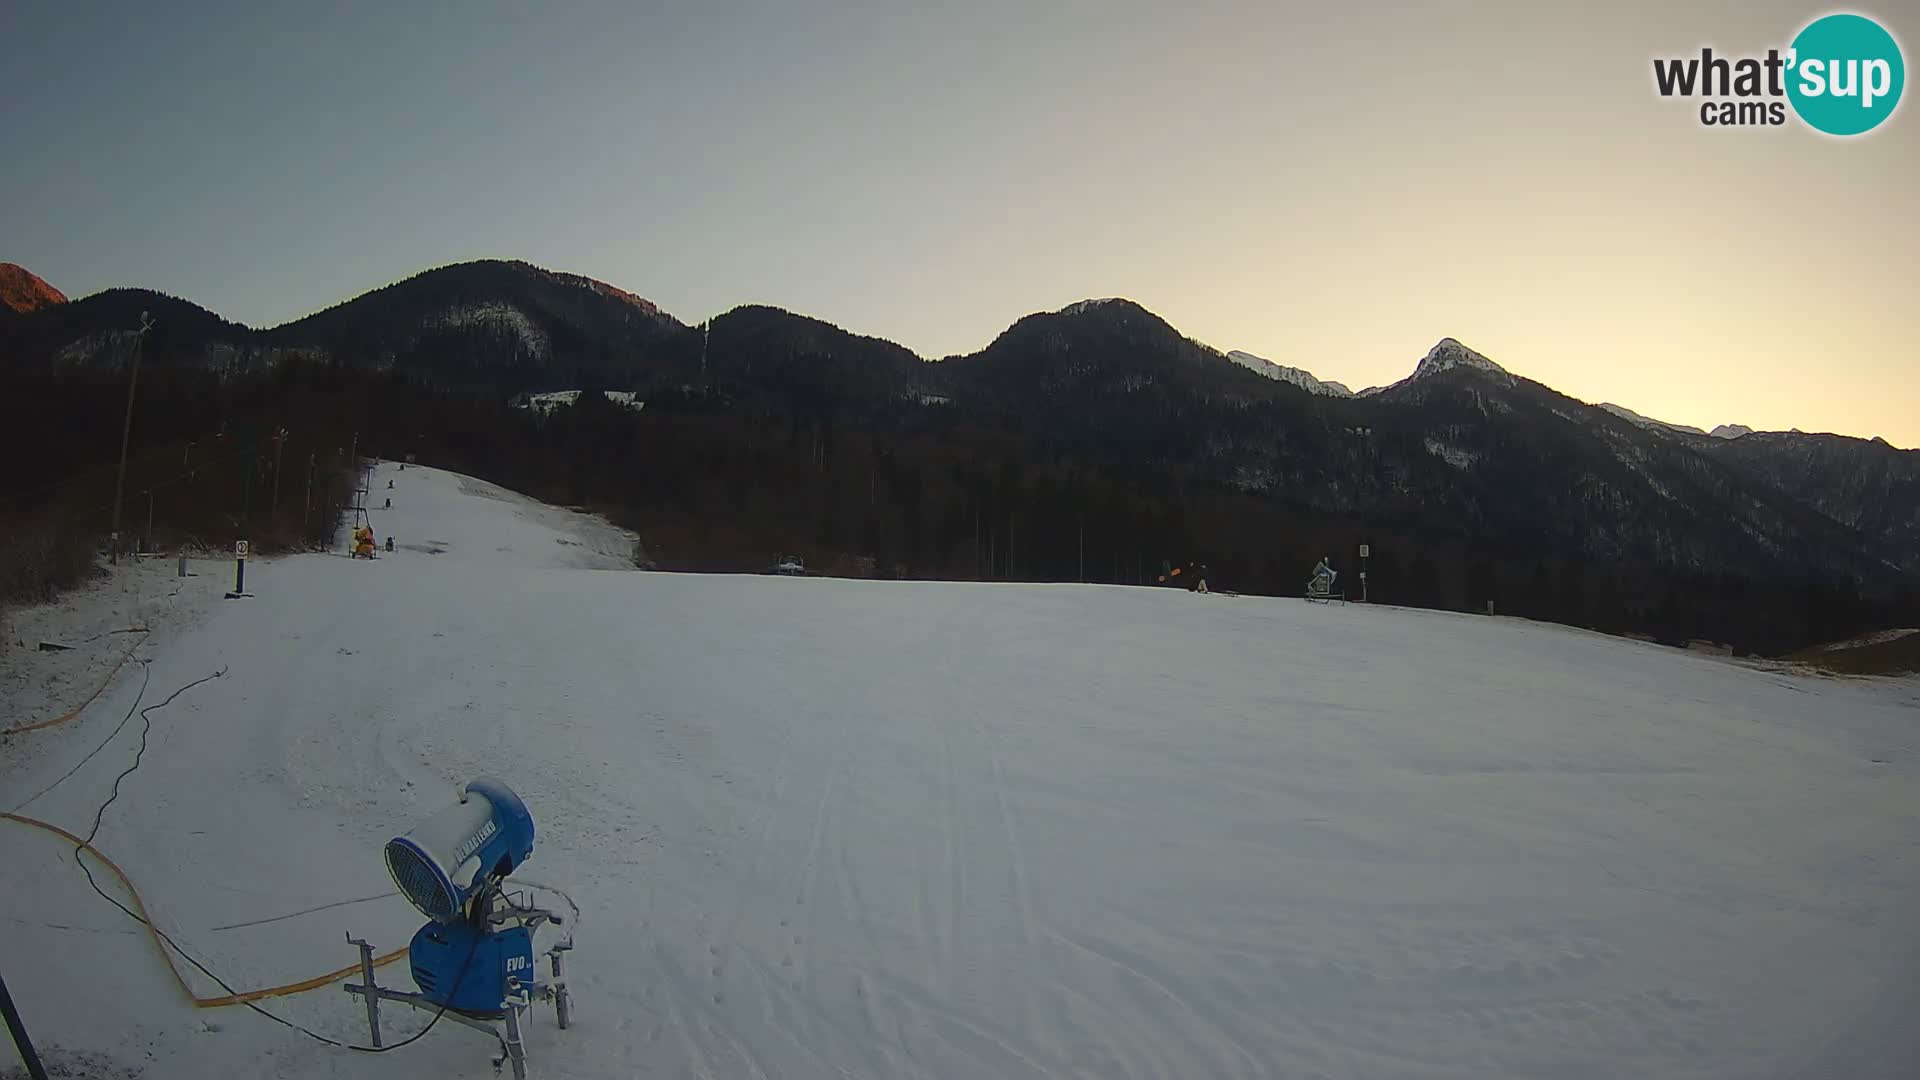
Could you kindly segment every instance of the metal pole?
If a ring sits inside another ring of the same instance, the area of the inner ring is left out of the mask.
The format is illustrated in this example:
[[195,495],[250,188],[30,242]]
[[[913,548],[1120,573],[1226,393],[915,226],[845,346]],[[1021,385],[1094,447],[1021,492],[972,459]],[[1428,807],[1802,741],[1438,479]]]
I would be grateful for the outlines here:
[[110,561],[117,565],[120,546],[120,526],[127,456],[130,439],[130,431],[144,336],[153,324],[148,312],[143,311],[132,353],[131,370],[123,428],[123,437],[116,482],[116,490],[110,532],[111,550]]
[[286,436],[286,429],[279,429],[274,437],[275,449],[273,490],[270,512],[271,527],[277,528],[278,498],[280,487],[282,455]]
[[555,1000],[557,1027],[563,1030],[570,1028],[571,1016],[570,994],[565,981],[563,955],[571,946],[563,943],[551,950],[549,954],[555,991]]
[[302,539],[304,545],[310,520],[312,488],[317,459],[317,455],[310,453],[309,470],[306,486],[305,501],[303,509],[302,530]]
[[372,1046],[379,1049],[383,1045],[378,1010],[379,995],[373,991],[375,987],[373,962],[373,947],[366,939],[354,939],[349,932],[348,937],[349,943],[358,947],[361,957],[361,968],[363,984],[369,991],[365,996],[365,1002]]
[[40,1060],[5,984],[4,977],[0,977],[0,1012],[32,1080],[47,1080],[47,1074]]
[[527,1074],[525,1045],[520,1020],[520,1010],[525,997],[518,997],[518,983],[510,977],[508,990],[510,995],[517,995],[507,1000],[505,1017],[506,1033],[505,1044],[515,1080],[526,1080]]

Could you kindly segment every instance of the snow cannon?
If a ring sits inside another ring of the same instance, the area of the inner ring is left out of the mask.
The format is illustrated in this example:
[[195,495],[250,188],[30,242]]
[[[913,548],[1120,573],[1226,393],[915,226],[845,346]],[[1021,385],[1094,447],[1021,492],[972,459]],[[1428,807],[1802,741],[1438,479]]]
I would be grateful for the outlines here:
[[502,781],[482,776],[467,784],[457,802],[443,809],[406,834],[388,841],[385,852],[386,865],[401,894],[425,916],[441,924],[451,923],[465,915],[470,901],[498,884],[531,855],[535,834],[533,819],[521,799]]
[[408,963],[419,992],[405,992],[376,984],[373,944],[348,933],[348,941],[359,949],[361,981],[344,985],[346,993],[364,999],[372,1048],[384,1047],[379,1015],[381,1002],[399,1003],[492,1035],[503,1049],[495,1068],[511,1060],[516,1080],[526,1079],[525,1023],[535,1001],[552,1001],[560,1029],[569,1027],[572,1001],[564,976],[564,954],[574,948],[570,921],[547,950],[551,976],[543,981],[535,974],[534,935],[543,926],[564,927],[560,914],[532,902],[534,890],[552,892],[571,903],[557,888],[507,879],[532,855],[536,827],[523,801],[501,780],[481,776],[464,786],[458,800],[385,845],[385,863],[401,895],[429,919],[411,938]]
[[518,796],[502,781],[481,777],[467,784],[458,801],[387,844],[385,855],[389,872],[404,897],[431,920],[416,932],[409,947],[410,972],[426,1001],[472,1015],[499,1015],[510,992],[510,979],[530,981],[533,969],[532,931],[518,921],[496,919],[503,880],[531,854],[535,830],[531,816]]

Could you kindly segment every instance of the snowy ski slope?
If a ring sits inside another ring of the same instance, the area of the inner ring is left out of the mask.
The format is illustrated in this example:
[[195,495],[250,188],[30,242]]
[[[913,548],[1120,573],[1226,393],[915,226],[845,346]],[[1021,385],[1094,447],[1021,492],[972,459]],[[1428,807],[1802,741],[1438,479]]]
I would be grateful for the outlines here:
[[[616,528],[440,471],[384,467],[374,483],[376,531],[399,549],[370,564],[322,554],[254,563],[248,599],[225,603],[199,578],[205,611],[149,638],[147,704],[225,665],[229,673],[156,712],[145,756],[106,815],[99,842],[138,882],[162,926],[236,988],[286,983],[353,962],[345,930],[397,948],[420,920],[386,882],[379,849],[478,772],[504,776],[525,796],[541,832],[528,876],[566,888],[580,904],[576,1028],[559,1034],[542,1011],[530,1035],[536,1075],[551,1077],[1912,1077],[1920,1071],[1920,778],[1920,682],[1812,678],[1519,620],[1140,589],[661,575],[624,570],[630,539]],[[90,892],[67,850],[46,835],[0,822],[1,963],[41,1043],[102,1056],[146,1077],[490,1076],[486,1040],[452,1024],[383,1057],[329,1049],[244,1010],[196,1011],[184,1004],[137,927]],[[12,810],[103,741],[133,704],[141,679],[131,667],[76,722],[0,746],[0,808]],[[83,831],[138,745],[138,720],[25,812]],[[339,1040],[365,1039],[358,1003],[331,989],[265,1003],[274,1012]],[[425,1020],[389,1011],[389,1036]]]

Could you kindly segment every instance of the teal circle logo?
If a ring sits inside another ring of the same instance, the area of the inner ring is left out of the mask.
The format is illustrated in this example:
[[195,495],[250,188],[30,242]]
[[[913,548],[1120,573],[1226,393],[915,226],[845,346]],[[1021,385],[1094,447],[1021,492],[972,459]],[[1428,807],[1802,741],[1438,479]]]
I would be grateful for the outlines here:
[[1801,30],[1790,45],[1787,94],[1795,111],[1810,127],[1835,136],[1851,136],[1870,131],[1888,118],[1898,105],[1904,86],[1904,59],[1897,43],[1889,32],[1872,19],[1853,14],[1832,14],[1816,20]]

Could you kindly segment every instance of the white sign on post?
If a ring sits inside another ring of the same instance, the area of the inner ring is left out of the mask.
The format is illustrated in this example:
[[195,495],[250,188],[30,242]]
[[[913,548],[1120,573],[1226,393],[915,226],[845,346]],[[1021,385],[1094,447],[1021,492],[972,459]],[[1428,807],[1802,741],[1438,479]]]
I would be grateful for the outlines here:
[[1361,558],[1367,558],[1370,554],[1370,545],[1363,543],[1359,545],[1359,554]]
[[238,540],[235,544],[235,553],[237,558],[243,560],[249,557],[249,542],[245,540]]

